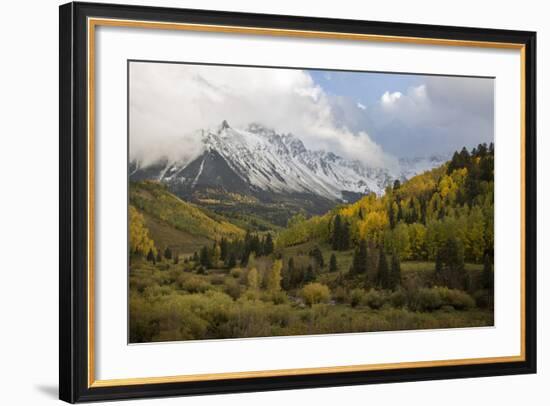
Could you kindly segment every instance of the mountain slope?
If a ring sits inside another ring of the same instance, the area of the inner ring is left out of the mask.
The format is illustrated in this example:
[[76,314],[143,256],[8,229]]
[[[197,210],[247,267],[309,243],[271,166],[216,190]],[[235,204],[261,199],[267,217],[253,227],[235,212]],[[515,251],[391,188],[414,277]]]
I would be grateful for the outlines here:
[[183,201],[171,193],[161,184],[149,181],[130,183],[130,204],[145,214],[148,225],[154,234],[155,227],[163,230],[162,235],[169,227],[192,236],[210,240],[225,237],[230,238],[245,235],[243,229],[214,214],[208,214],[203,210],[192,204]]

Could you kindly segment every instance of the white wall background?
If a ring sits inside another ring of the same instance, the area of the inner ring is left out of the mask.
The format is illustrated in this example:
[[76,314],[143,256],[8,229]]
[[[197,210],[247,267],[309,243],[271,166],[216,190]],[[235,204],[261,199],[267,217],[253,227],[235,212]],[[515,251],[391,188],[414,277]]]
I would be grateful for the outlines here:
[[[39,405],[57,403],[58,350],[58,275],[58,9],[59,1],[49,0],[8,1],[3,4],[0,32],[0,252],[2,257],[0,271],[0,402],[7,405]],[[549,337],[548,325],[543,322],[550,303],[543,293],[550,288],[548,280],[543,273],[548,256],[544,251],[545,239],[550,223],[541,208],[548,202],[549,186],[543,187],[546,172],[550,165],[544,158],[550,151],[550,142],[543,136],[548,130],[550,119],[542,114],[549,109],[546,96],[550,91],[548,79],[550,30],[544,1],[528,0],[519,2],[466,0],[455,2],[394,0],[390,2],[362,2],[343,0],[329,2],[285,0],[263,2],[248,0],[184,0],[136,1],[126,0],[127,3],[238,11],[452,25],[531,30],[538,31],[538,140],[539,267],[539,371],[538,375],[320,389],[139,401],[140,405],[168,404],[211,405],[223,402],[227,405],[288,404],[312,404],[325,405],[367,403],[373,404],[446,405],[486,404],[513,405],[526,402],[537,405],[547,403],[549,398],[550,360],[545,344]],[[139,403],[131,400],[127,405]]]

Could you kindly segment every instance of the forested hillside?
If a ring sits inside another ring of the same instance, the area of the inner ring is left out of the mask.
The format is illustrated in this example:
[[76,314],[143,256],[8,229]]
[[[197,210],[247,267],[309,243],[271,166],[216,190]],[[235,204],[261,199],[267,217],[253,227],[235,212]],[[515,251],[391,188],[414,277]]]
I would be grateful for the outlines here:
[[370,249],[382,249],[387,255],[396,255],[399,260],[422,260],[435,261],[440,269],[451,257],[463,262],[481,263],[492,260],[494,239],[494,183],[493,178],[494,146],[481,144],[470,153],[465,148],[454,154],[452,160],[441,167],[416,176],[402,184],[397,180],[381,198],[371,193],[354,204],[340,207],[323,216],[306,219],[302,216],[295,217],[289,227],[281,232],[277,240],[277,245],[282,248],[313,241],[327,242],[336,250],[344,251],[359,246],[364,240]]
[[135,242],[130,238],[130,250],[145,255],[151,250],[156,254],[161,247],[168,247],[183,254],[191,253],[201,245],[223,237],[232,239],[245,234],[244,230],[224,218],[195,205],[184,201],[169,192],[165,186],[159,183],[151,181],[143,181],[141,182],[131,182],[129,199],[130,227],[130,234],[132,238],[132,227],[141,230],[145,227],[154,243],[142,242],[146,240],[141,237]]
[[[493,237],[494,185],[493,178],[494,146],[482,144],[470,151],[463,149],[442,166],[388,187],[383,196],[369,195],[352,204],[338,206],[321,216],[306,217],[306,213],[293,216],[284,229],[241,228],[222,216],[182,201],[154,182],[130,183],[130,342],[138,342],[214,338],[243,337],[475,326],[493,325]],[[175,245],[170,234],[175,231],[186,234]]]

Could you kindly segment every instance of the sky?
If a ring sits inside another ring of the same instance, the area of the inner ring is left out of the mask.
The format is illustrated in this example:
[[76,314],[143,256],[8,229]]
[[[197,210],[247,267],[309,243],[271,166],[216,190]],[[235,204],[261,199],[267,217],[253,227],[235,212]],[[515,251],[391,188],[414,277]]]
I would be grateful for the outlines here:
[[291,133],[300,138],[308,148],[315,150],[322,149],[377,167],[391,167],[400,158],[423,157],[442,154],[447,155],[464,146],[471,148],[482,142],[492,142],[494,135],[494,79],[404,74],[265,68],[144,62],[132,62],[129,69],[130,155],[146,164],[161,158],[174,160],[189,159],[199,155],[202,147],[196,131],[200,129],[216,128],[225,119],[234,128],[245,128],[251,123],[259,123],[280,133]]

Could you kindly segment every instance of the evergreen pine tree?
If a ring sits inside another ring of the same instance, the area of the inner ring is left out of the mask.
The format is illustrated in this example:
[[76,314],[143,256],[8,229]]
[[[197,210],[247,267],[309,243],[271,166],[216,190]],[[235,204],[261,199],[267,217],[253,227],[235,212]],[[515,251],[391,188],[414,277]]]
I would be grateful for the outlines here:
[[286,272],[288,280],[287,282],[288,288],[291,288],[297,285],[298,280],[293,257],[290,257],[288,261],[287,268],[287,272]]
[[164,257],[169,260],[172,259],[172,253],[169,247],[166,247],[165,251],[164,252]]
[[391,287],[390,278],[387,260],[386,256],[383,249],[380,249],[379,255],[378,268],[377,281],[377,285],[384,289],[388,289]]
[[393,253],[392,256],[391,260],[390,283],[390,289],[394,290],[398,288],[401,282],[401,272],[399,256],[395,253]]
[[308,266],[304,275],[304,283],[308,283],[314,281],[315,279],[315,275],[312,264],[308,265]]
[[435,263],[435,270],[436,278],[440,279],[442,277],[443,269],[443,265],[442,250],[438,247],[436,248]]
[[488,290],[492,292],[494,285],[493,262],[491,257],[489,254],[485,254],[484,259],[484,263],[482,275],[482,280],[483,288]]
[[220,260],[225,261],[226,261],[228,253],[228,241],[224,238],[226,237],[222,237],[220,243]]
[[240,261],[241,266],[247,266],[249,258],[251,253],[249,249],[245,247],[241,256]]
[[203,246],[200,251],[200,265],[206,268],[211,268],[212,264],[211,263],[210,253],[208,248],[209,247]]
[[449,288],[460,289],[466,289],[468,281],[464,261],[464,250],[462,244],[458,238],[454,237],[450,237],[446,241],[443,248],[442,256],[444,280],[446,284]]
[[150,248],[146,258],[148,262],[154,262],[155,260],[154,252],[153,252],[152,248]]
[[310,255],[313,259],[315,262],[317,267],[322,268],[324,267],[324,258],[322,252],[319,248],[320,247],[315,247],[310,253]]
[[332,235],[331,241],[333,250],[340,250],[341,242],[341,236],[342,232],[341,228],[342,226],[341,222],[341,218],[339,214],[338,213],[335,217],[333,226]]
[[227,267],[230,268],[234,268],[237,264],[236,256],[234,252],[233,251],[230,255],[229,253],[229,257],[227,261]]
[[267,256],[272,254],[274,250],[274,245],[272,237],[270,233],[269,232],[265,238],[263,251],[264,255],[266,255]]
[[352,265],[350,272],[353,274],[363,274],[367,273],[367,266],[368,256],[366,240],[362,239],[359,244],[359,247],[355,251],[353,256]]
[[341,230],[340,248],[338,248],[342,251],[348,250],[350,246],[350,226],[348,222],[344,220]]
[[395,226],[395,217],[394,202],[392,198],[389,202],[388,209],[388,216],[390,225],[390,229],[393,229]]
[[329,272],[336,272],[338,271],[338,267],[336,257],[334,253],[333,253],[330,258],[329,268]]

